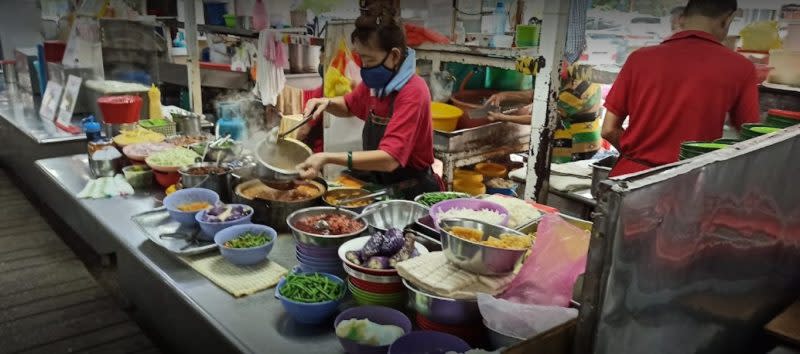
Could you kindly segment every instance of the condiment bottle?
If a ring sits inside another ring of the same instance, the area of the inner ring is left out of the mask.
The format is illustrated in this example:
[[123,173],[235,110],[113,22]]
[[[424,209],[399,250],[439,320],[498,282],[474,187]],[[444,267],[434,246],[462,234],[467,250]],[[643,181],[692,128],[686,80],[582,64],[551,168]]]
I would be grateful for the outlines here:
[[97,122],[95,117],[92,115],[82,120],[82,127],[86,135],[88,142],[98,141],[98,140],[102,139],[101,126],[99,122]]
[[149,104],[149,119],[162,119],[161,102],[161,94],[159,89],[153,84],[151,84],[151,87],[148,92]]

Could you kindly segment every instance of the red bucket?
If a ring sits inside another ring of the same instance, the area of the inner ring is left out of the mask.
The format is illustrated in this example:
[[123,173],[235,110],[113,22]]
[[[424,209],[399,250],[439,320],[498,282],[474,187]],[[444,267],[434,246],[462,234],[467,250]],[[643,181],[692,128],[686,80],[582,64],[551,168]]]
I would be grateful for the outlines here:
[[62,41],[54,40],[44,41],[44,51],[45,61],[55,63],[61,63],[65,53],[66,47],[66,42]]
[[104,123],[111,124],[125,124],[138,123],[143,102],[142,97],[130,95],[124,95],[122,96],[105,96],[98,98],[97,103],[103,115]]

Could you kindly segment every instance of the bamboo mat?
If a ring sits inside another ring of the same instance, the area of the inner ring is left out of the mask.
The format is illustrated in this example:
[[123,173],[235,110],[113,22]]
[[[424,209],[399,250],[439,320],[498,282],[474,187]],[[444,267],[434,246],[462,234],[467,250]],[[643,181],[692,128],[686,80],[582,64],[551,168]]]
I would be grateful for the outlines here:
[[208,253],[191,256],[182,256],[178,258],[217,285],[235,297],[243,297],[275,286],[288,271],[277,263],[269,260],[252,266],[237,266],[227,261],[219,253]]

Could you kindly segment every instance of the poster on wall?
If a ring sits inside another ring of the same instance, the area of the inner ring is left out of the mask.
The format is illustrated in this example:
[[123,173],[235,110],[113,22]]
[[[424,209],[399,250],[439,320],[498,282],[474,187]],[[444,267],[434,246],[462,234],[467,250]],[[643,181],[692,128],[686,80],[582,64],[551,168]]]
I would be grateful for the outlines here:
[[57,112],[62,94],[63,88],[60,84],[54,81],[49,81],[42,99],[42,101],[39,113],[41,119],[49,121],[54,121],[56,118],[56,112]]

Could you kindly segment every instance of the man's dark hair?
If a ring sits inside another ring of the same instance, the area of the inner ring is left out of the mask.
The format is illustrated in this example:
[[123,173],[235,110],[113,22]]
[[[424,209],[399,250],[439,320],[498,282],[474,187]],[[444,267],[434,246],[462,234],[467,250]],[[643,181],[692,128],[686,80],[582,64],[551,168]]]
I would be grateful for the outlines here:
[[737,11],[738,9],[738,4],[736,0],[690,0],[685,10],[684,14],[687,16],[693,16],[698,15],[712,18],[716,18],[729,15]]
[[356,21],[354,32],[350,35],[353,42],[358,41],[363,44],[368,44],[370,40],[374,35],[377,40],[377,45],[385,51],[389,52],[393,48],[399,48],[404,55],[407,50],[406,37],[402,22],[397,17],[397,11],[391,7],[381,2],[377,2],[369,6]]

